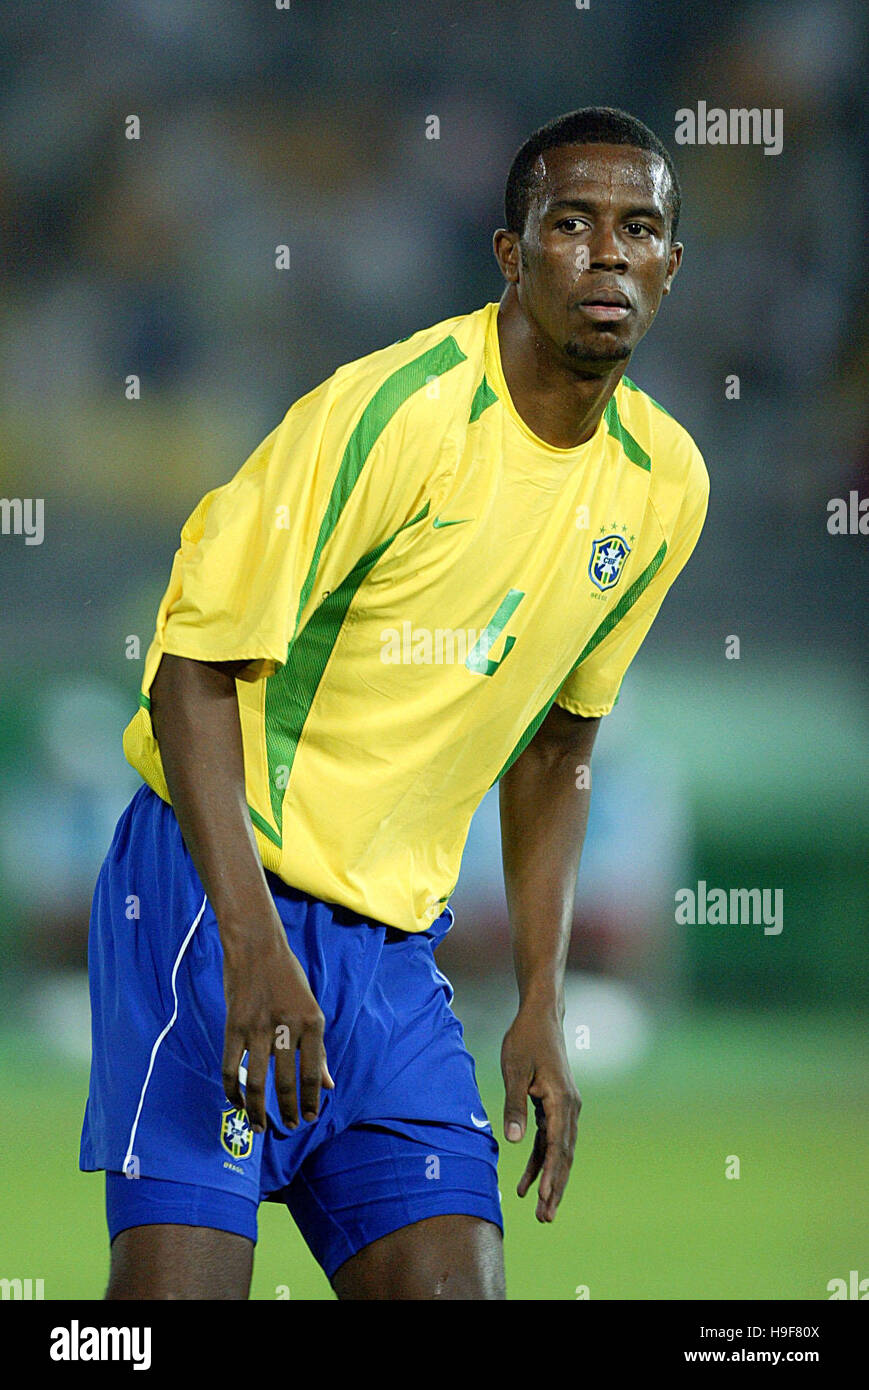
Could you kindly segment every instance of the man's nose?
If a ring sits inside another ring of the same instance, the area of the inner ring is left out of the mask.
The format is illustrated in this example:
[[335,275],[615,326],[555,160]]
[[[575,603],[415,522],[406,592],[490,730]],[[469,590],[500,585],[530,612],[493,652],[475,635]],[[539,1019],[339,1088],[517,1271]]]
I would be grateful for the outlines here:
[[625,269],[628,263],[625,246],[618,234],[618,229],[611,225],[600,225],[593,230],[588,242],[588,246],[591,268],[612,269]]

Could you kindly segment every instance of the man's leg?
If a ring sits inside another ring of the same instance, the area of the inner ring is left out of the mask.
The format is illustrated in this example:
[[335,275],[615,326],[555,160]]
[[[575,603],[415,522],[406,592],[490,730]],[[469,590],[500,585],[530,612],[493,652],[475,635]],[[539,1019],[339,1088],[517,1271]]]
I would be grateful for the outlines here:
[[[105,1169],[107,1222],[112,1251],[107,1299],[246,1298],[249,1287],[264,1136],[254,1135],[225,1097],[221,1073],[225,1011],[222,953],[217,923],[185,847],[173,809],[143,785],[123,813],[98,878],[92,907],[89,952],[93,1038],[91,1077],[79,1165],[86,1171]],[[131,901],[138,906],[134,917],[125,915]]]
[[331,1284],[340,1300],[502,1300],[506,1298],[501,1231],[492,1223],[473,1216],[455,1214],[435,1216],[397,1230],[373,1242],[344,1263],[334,1274]]
[[286,1188],[271,1195],[284,1203],[340,1299],[427,1299],[488,1300],[505,1298],[500,1198],[497,1181],[498,1146],[487,1118],[460,1025],[449,1005],[452,987],[433,962],[434,937],[388,931],[377,972],[367,990],[355,1022],[353,1043],[341,1058],[338,1093],[355,1112],[352,1121],[307,1155]]
[[116,1236],[111,1247],[111,1270],[105,1300],[244,1300],[248,1298],[252,1272],[254,1241],[232,1232],[199,1227],[166,1224],[141,1226],[125,1229]]

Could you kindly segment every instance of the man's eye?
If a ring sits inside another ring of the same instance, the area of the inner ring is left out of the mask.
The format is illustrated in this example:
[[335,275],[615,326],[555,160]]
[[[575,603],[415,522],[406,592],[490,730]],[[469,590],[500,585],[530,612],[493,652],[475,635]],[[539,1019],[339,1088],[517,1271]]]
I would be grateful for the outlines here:
[[579,229],[585,225],[577,218],[568,218],[562,220],[558,225],[560,229],[561,229],[571,232]]
[[626,225],[626,230],[632,235],[652,235],[652,229],[644,224],[634,222]]

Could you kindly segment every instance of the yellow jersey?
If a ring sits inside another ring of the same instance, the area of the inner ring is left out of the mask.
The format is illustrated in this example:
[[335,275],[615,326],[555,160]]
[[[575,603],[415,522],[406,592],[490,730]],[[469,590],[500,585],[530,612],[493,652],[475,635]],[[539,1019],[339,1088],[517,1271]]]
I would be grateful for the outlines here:
[[456,882],[474,809],[532,738],[553,703],[590,718],[607,714],[668,589],[694,549],[706,515],[709,481],[701,454],[686,430],[623,376],[592,438],[576,448],[557,448],[538,438],[516,412],[502,374],[495,302],[348,363],[298,402],[228,483],[207,493],[185,523],[146,658],[138,710],[124,732],[124,756],[164,801],[170,799],[149,714],[148,693],[164,652],[201,661],[246,661],[237,681],[248,806],[263,864],[288,884],[409,932],[426,930],[441,912]]

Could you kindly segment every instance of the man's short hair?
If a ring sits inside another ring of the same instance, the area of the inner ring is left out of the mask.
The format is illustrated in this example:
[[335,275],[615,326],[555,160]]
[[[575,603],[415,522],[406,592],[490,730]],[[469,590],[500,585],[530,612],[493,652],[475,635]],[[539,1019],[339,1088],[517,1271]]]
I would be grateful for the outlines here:
[[505,213],[507,229],[521,236],[524,232],[526,219],[534,189],[534,167],[540,155],[546,150],[572,144],[607,144],[624,145],[649,151],[662,159],[668,171],[670,182],[668,202],[670,214],[670,237],[675,238],[681,210],[681,190],[673,160],[662,142],[645,124],[625,111],[608,107],[586,107],[564,114],[535,131],[518,150],[510,167],[505,190]]

